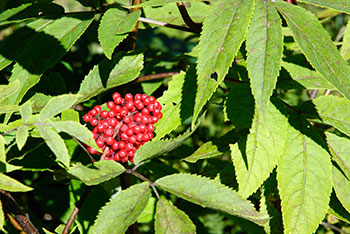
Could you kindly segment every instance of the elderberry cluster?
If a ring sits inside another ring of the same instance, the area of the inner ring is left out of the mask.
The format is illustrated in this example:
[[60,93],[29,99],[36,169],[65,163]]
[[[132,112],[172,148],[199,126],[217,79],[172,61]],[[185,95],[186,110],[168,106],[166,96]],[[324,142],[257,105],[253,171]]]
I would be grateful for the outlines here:
[[[103,152],[103,159],[109,160],[120,161],[124,162],[129,161],[133,162],[135,151],[141,146],[153,138],[153,132],[155,128],[153,124],[163,117],[161,111],[162,107],[158,101],[153,96],[149,96],[145,94],[137,94],[133,97],[130,93],[126,94],[124,98],[117,92],[113,94],[113,100],[106,103],[110,111],[102,110],[100,106],[96,106],[83,116],[83,120],[90,123],[94,128],[92,133],[97,145]],[[88,152],[92,154],[101,154],[91,147],[88,147]]]

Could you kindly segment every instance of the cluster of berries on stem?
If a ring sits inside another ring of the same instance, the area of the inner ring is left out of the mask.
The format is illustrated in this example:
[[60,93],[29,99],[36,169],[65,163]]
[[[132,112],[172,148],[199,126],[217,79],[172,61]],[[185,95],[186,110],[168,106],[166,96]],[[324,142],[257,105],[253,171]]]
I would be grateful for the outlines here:
[[[90,125],[94,127],[92,133],[97,145],[103,152],[100,160],[110,160],[126,162],[127,161],[133,162],[135,151],[141,146],[153,138],[154,125],[162,116],[161,110],[162,106],[153,96],[149,96],[145,94],[136,94],[134,97],[131,93],[126,94],[124,98],[117,92],[112,95],[113,101],[107,102],[108,111],[103,109],[98,105],[96,106],[83,116],[83,120],[90,123]],[[90,154],[101,154],[93,148],[89,146],[87,149]]]

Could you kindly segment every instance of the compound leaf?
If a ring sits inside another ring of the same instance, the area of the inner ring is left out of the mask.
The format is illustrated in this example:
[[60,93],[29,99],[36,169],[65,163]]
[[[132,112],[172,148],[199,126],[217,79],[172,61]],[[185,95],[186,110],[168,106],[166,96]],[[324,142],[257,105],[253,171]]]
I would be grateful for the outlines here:
[[262,121],[260,113],[255,113],[250,133],[247,138],[238,142],[238,144],[230,145],[231,155],[235,168],[236,175],[239,186],[238,194],[245,198],[255,192],[268,177],[277,163],[283,151],[285,140],[285,132],[288,126],[288,120],[270,103],[267,104],[265,112],[265,116],[268,121]]
[[247,49],[248,53],[247,60],[247,66],[248,72],[251,82],[252,90],[255,100],[257,109],[259,113],[263,114],[275,87],[281,65],[283,46],[282,24],[280,16],[271,3],[268,1],[257,0],[254,9],[253,17],[247,35]]
[[175,174],[163,177],[157,180],[156,184],[165,190],[177,196],[201,206],[215,209],[247,219],[260,225],[265,225],[268,221],[269,217],[265,214],[257,212],[250,201],[245,200],[239,196],[236,192],[214,180],[196,175],[184,174]]
[[11,192],[26,192],[32,190],[32,188],[25,185],[10,177],[2,173],[0,173],[0,189]]
[[179,234],[177,233],[196,234],[196,227],[185,213],[172,204],[171,202],[161,198],[157,203],[156,213],[155,218],[155,234]]
[[277,0],[272,3],[285,19],[293,34],[295,40],[311,64],[320,74],[350,100],[350,79],[348,75],[350,72],[350,68],[341,56],[327,32],[322,26],[314,14],[299,6],[287,3],[280,0]]
[[151,196],[148,182],[143,183],[134,185],[127,189],[122,191],[111,199],[99,212],[98,216],[93,227],[93,232],[91,233],[97,234],[104,233],[117,234],[121,234],[125,233],[128,227],[135,222],[137,218],[142,212],[146,206]]
[[119,175],[125,171],[125,168],[120,164],[116,162],[107,160],[102,160],[104,161],[99,161],[94,164],[93,167],[95,168],[90,168],[78,163],[69,168],[68,173],[76,177],[84,183],[89,186],[94,185],[96,185],[109,180]]
[[39,120],[43,121],[52,117],[73,106],[74,102],[75,104],[79,97],[79,95],[65,94],[63,95],[62,95],[51,98],[41,111],[39,114]]
[[203,26],[203,30],[200,37],[199,48],[199,55],[197,61],[197,72],[198,76],[197,81],[197,89],[192,124],[193,126],[202,108],[215,91],[218,86],[224,79],[233,60],[245,37],[253,10],[254,0],[238,1],[240,0],[224,0],[216,2],[208,16],[204,19]]
[[66,146],[63,139],[61,137],[56,131],[49,126],[41,125],[39,126],[38,126],[40,133],[45,142],[52,151],[56,156],[57,160],[63,163],[64,166],[69,167],[70,158],[67,147]]
[[[290,126],[285,133],[287,141],[283,152],[278,164],[277,171],[278,188],[281,199],[281,205],[284,228],[284,233],[292,233],[309,234],[314,233],[327,212],[329,199],[332,189],[332,166],[328,152],[321,146],[309,137],[311,132],[314,138],[318,133],[309,125],[302,127],[304,131],[309,131],[307,135],[298,131]],[[293,123],[297,125],[303,120],[297,119]]]
[[113,52],[117,45],[127,37],[128,33],[132,31],[137,22],[140,15],[140,11],[136,11],[129,14],[126,11],[115,8],[109,8],[104,14],[101,20],[98,31],[98,37],[102,48],[107,58],[111,59]]

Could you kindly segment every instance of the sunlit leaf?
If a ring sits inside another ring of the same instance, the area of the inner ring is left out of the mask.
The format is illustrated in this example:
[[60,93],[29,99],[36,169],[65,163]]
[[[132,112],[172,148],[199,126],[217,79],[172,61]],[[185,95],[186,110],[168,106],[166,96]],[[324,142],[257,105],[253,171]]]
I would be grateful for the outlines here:
[[331,8],[344,12],[350,14],[350,2],[347,0],[300,0],[300,2],[303,2],[313,4],[317,6]]
[[28,129],[28,127],[23,125],[24,126],[20,126],[17,130],[16,135],[16,142],[19,149],[20,150],[22,149],[26,142],[29,134]]
[[25,185],[10,177],[2,173],[0,173],[0,189],[11,192],[26,192],[32,190],[32,188]]
[[79,96],[80,95],[65,94],[63,95],[57,96],[50,99],[49,101],[44,107],[39,114],[39,118],[42,122],[43,121],[52,117],[71,107],[78,100]]

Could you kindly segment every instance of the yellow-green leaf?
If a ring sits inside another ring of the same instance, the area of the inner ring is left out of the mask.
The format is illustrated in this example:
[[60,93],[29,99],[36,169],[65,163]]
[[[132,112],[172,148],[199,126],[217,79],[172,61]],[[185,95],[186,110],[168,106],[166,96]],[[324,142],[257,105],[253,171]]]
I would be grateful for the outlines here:
[[10,177],[2,173],[0,173],[0,189],[11,192],[26,192],[32,190],[32,188],[25,185]]
[[39,114],[39,118],[42,122],[43,121],[52,117],[71,107],[78,100],[79,96],[80,95],[65,94],[63,95],[57,96],[50,99],[49,101],[44,107]]

